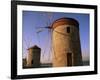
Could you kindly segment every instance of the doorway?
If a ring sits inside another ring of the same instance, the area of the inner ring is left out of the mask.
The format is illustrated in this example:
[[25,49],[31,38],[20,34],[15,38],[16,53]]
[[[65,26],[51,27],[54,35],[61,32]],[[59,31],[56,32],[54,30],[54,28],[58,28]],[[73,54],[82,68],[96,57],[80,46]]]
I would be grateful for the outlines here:
[[67,66],[72,66],[72,53],[67,53]]

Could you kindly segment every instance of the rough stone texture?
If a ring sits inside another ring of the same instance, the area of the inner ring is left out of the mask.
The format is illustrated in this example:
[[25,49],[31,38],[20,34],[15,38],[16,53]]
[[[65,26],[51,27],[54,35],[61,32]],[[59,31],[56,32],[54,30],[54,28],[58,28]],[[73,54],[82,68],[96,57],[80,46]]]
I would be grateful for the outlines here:
[[[58,24],[56,28],[54,28],[52,37],[53,41],[52,43],[53,49],[53,53],[52,51],[53,55],[53,67],[62,67],[67,66],[69,65],[67,59],[67,53],[72,53],[72,66],[81,66],[82,64],[82,60],[81,47],[80,43],[79,30],[75,25],[70,25],[67,23],[62,25],[60,24],[59,26]],[[70,27],[70,33],[67,33],[67,27]]]

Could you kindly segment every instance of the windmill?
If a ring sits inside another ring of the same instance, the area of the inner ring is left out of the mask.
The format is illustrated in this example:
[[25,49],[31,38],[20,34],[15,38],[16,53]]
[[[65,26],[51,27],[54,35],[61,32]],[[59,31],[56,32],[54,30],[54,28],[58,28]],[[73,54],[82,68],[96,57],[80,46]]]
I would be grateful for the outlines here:
[[[23,38],[23,56],[24,54],[26,58],[26,67],[23,68],[28,68],[39,67],[40,65],[40,60],[41,48],[38,47],[37,43],[34,44],[33,39],[34,36],[31,36],[31,37],[26,35],[23,33],[25,36]],[[34,32],[31,33],[29,32],[31,35],[34,35],[32,33]],[[27,55],[25,55],[25,54],[26,54]]]
[[[65,17],[57,19],[54,23],[53,21],[52,28],[50,27],[48,27],[48,25],[45,27],[44,28],[48,29],[51,34],[51,40],[52,42],[51,51],[54,51],[52,52],[53,54],[53,67],[57,67],[72,66],[81,66],[82,64],[82,59],[81,48],[79,34],[79,25],[78,21],[72,18]],[[39,31],[39,32],[43,32],[41,31],[43,30]]]

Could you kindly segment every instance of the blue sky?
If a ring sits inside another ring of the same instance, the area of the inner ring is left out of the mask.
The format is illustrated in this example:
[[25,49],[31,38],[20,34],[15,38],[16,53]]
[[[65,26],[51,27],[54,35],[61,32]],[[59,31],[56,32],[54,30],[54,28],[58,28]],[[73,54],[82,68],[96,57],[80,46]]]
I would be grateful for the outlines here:
[[[50,49],[51,42],[50,44],[51,38],[51,34],[49,30],[44,28],[38,28],[41,27],[46,27],[48,24],[49,26],[52,25],[53,22],[58,19],[64,17],[72,18],[76,19],[79,23],[80,36],[81,44],[82,54],[83,60],[87,60],[89,59],[89,55],[90,51],[89,50],[90,47],[89,44],[90,46],[89,41],[89,32],[90,34],[89,29],[89,14],[75,13],[69,13],[53,12],[44,12],[28,11],[23,11],[23,33],[22,31],[23,37],[23,58],[26,57],[27,53],[28,53],[27,48],[28,48],[34,45],[38,45],[42,50],[41,55],[41,62],[50,62],[51,60],[51,50],[50,52],[51,48]],[[36,33],[40,30],[42,30],[42,32],[38,33]]]

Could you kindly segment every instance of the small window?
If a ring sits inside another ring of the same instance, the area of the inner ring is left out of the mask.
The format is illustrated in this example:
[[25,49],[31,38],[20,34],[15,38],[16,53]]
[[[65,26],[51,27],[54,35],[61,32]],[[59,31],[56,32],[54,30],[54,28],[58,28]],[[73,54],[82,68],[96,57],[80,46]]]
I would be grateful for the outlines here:
[[70,27],[67,27],[67,33],[70,33]]

